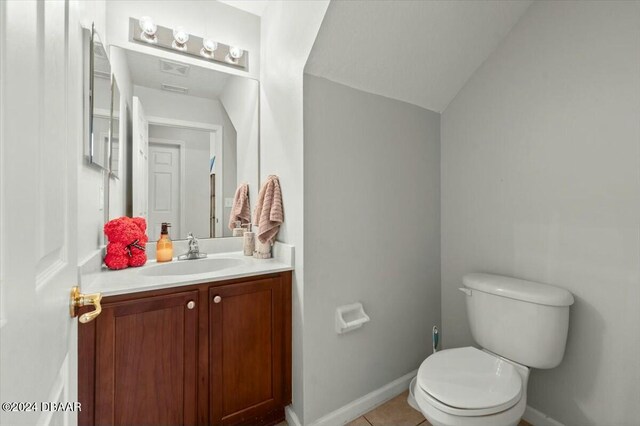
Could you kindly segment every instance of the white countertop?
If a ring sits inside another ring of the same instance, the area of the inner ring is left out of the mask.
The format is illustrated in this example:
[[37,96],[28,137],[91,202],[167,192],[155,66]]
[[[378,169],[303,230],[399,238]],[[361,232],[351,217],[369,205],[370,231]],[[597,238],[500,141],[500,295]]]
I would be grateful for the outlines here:
[[[250,256],[246,256],[241,252],[233,252],[209,254],[206,259],[235,259],[237,264],[221,269],[202,273],[185,275],[169,275],[149,276],[150,268],[164,267],[168,263],[158,263],[154,260],[150,260],[142,267],[119,270],[112,270],[104,269],[99,271],[87,273],[81,276],[81,292],[86,293],[101,292],[104,297],[109,296],[196,284],[234,279],[293,270],[293,247],[282,244],[274,250],[275,259],[256,259]],[[201,260],[188,260],[178,261],[174,259],[173,262],[193,264]]]

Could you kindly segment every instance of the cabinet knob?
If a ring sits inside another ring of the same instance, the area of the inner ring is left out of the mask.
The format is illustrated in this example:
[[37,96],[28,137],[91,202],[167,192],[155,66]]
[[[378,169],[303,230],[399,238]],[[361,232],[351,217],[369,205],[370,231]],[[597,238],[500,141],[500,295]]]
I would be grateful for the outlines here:
[[193,310],[195,306],[195,302],[193,301],[189,301],[187,304],[187,308],[191,310],[192,308]]
[[221,302],[222,298],[218,295],[216,295],[213,299],[214,303],[216,303],[216,304]]

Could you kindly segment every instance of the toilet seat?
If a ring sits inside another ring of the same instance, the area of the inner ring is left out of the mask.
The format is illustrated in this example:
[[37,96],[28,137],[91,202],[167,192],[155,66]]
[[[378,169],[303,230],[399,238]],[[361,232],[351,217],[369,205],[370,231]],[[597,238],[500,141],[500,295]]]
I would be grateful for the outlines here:
[[512,408],[522,397],[522,378],[514,366],[501,358],[472,347],[459,348],[440,351],[428,357],[419,368],[417,379],[417,385],[424,391],[426,399],[435,407],[447,413],[459,416],[482,416],[496,413]]

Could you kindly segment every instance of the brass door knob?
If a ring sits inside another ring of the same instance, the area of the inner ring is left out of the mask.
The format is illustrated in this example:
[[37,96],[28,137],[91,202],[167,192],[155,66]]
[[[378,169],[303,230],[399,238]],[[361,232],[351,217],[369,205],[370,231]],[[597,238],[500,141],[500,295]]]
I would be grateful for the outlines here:
[[101,293],[85,294],[80,293],[79,288],[75,286],[71,289],[70,302],[70,315],[72,318],[78,316],[78,308],[91,305],[96,307],[93,311],[81,315],[79,319],[80,323],[88,323],[97,317],[102,312],[101,303],[102,296]]

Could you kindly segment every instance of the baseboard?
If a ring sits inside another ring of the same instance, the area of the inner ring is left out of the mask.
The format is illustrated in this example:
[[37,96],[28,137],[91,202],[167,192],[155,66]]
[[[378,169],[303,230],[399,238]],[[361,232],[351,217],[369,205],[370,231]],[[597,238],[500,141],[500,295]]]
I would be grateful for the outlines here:
[[546,415],[538,410],[527,405],[523,418],[527,422],[534,426],[564,426],[563,424],[552,418]]
[[296,414],[293,410],[291,406],[292,405],[289,405],[285,407],[285,418],[288,425],[289,426],[302,426]]
[[[407,374],[362,397],[330,413],[311,423],[310,426],[328,426],[343,425],[357,418],[392,398],[407,390],[411,381],[417,374],[417,369]],[[290,423],[290,425],[301,425],[296,417],[297,423]],[[287,414],[287,422],[289,418]]]

